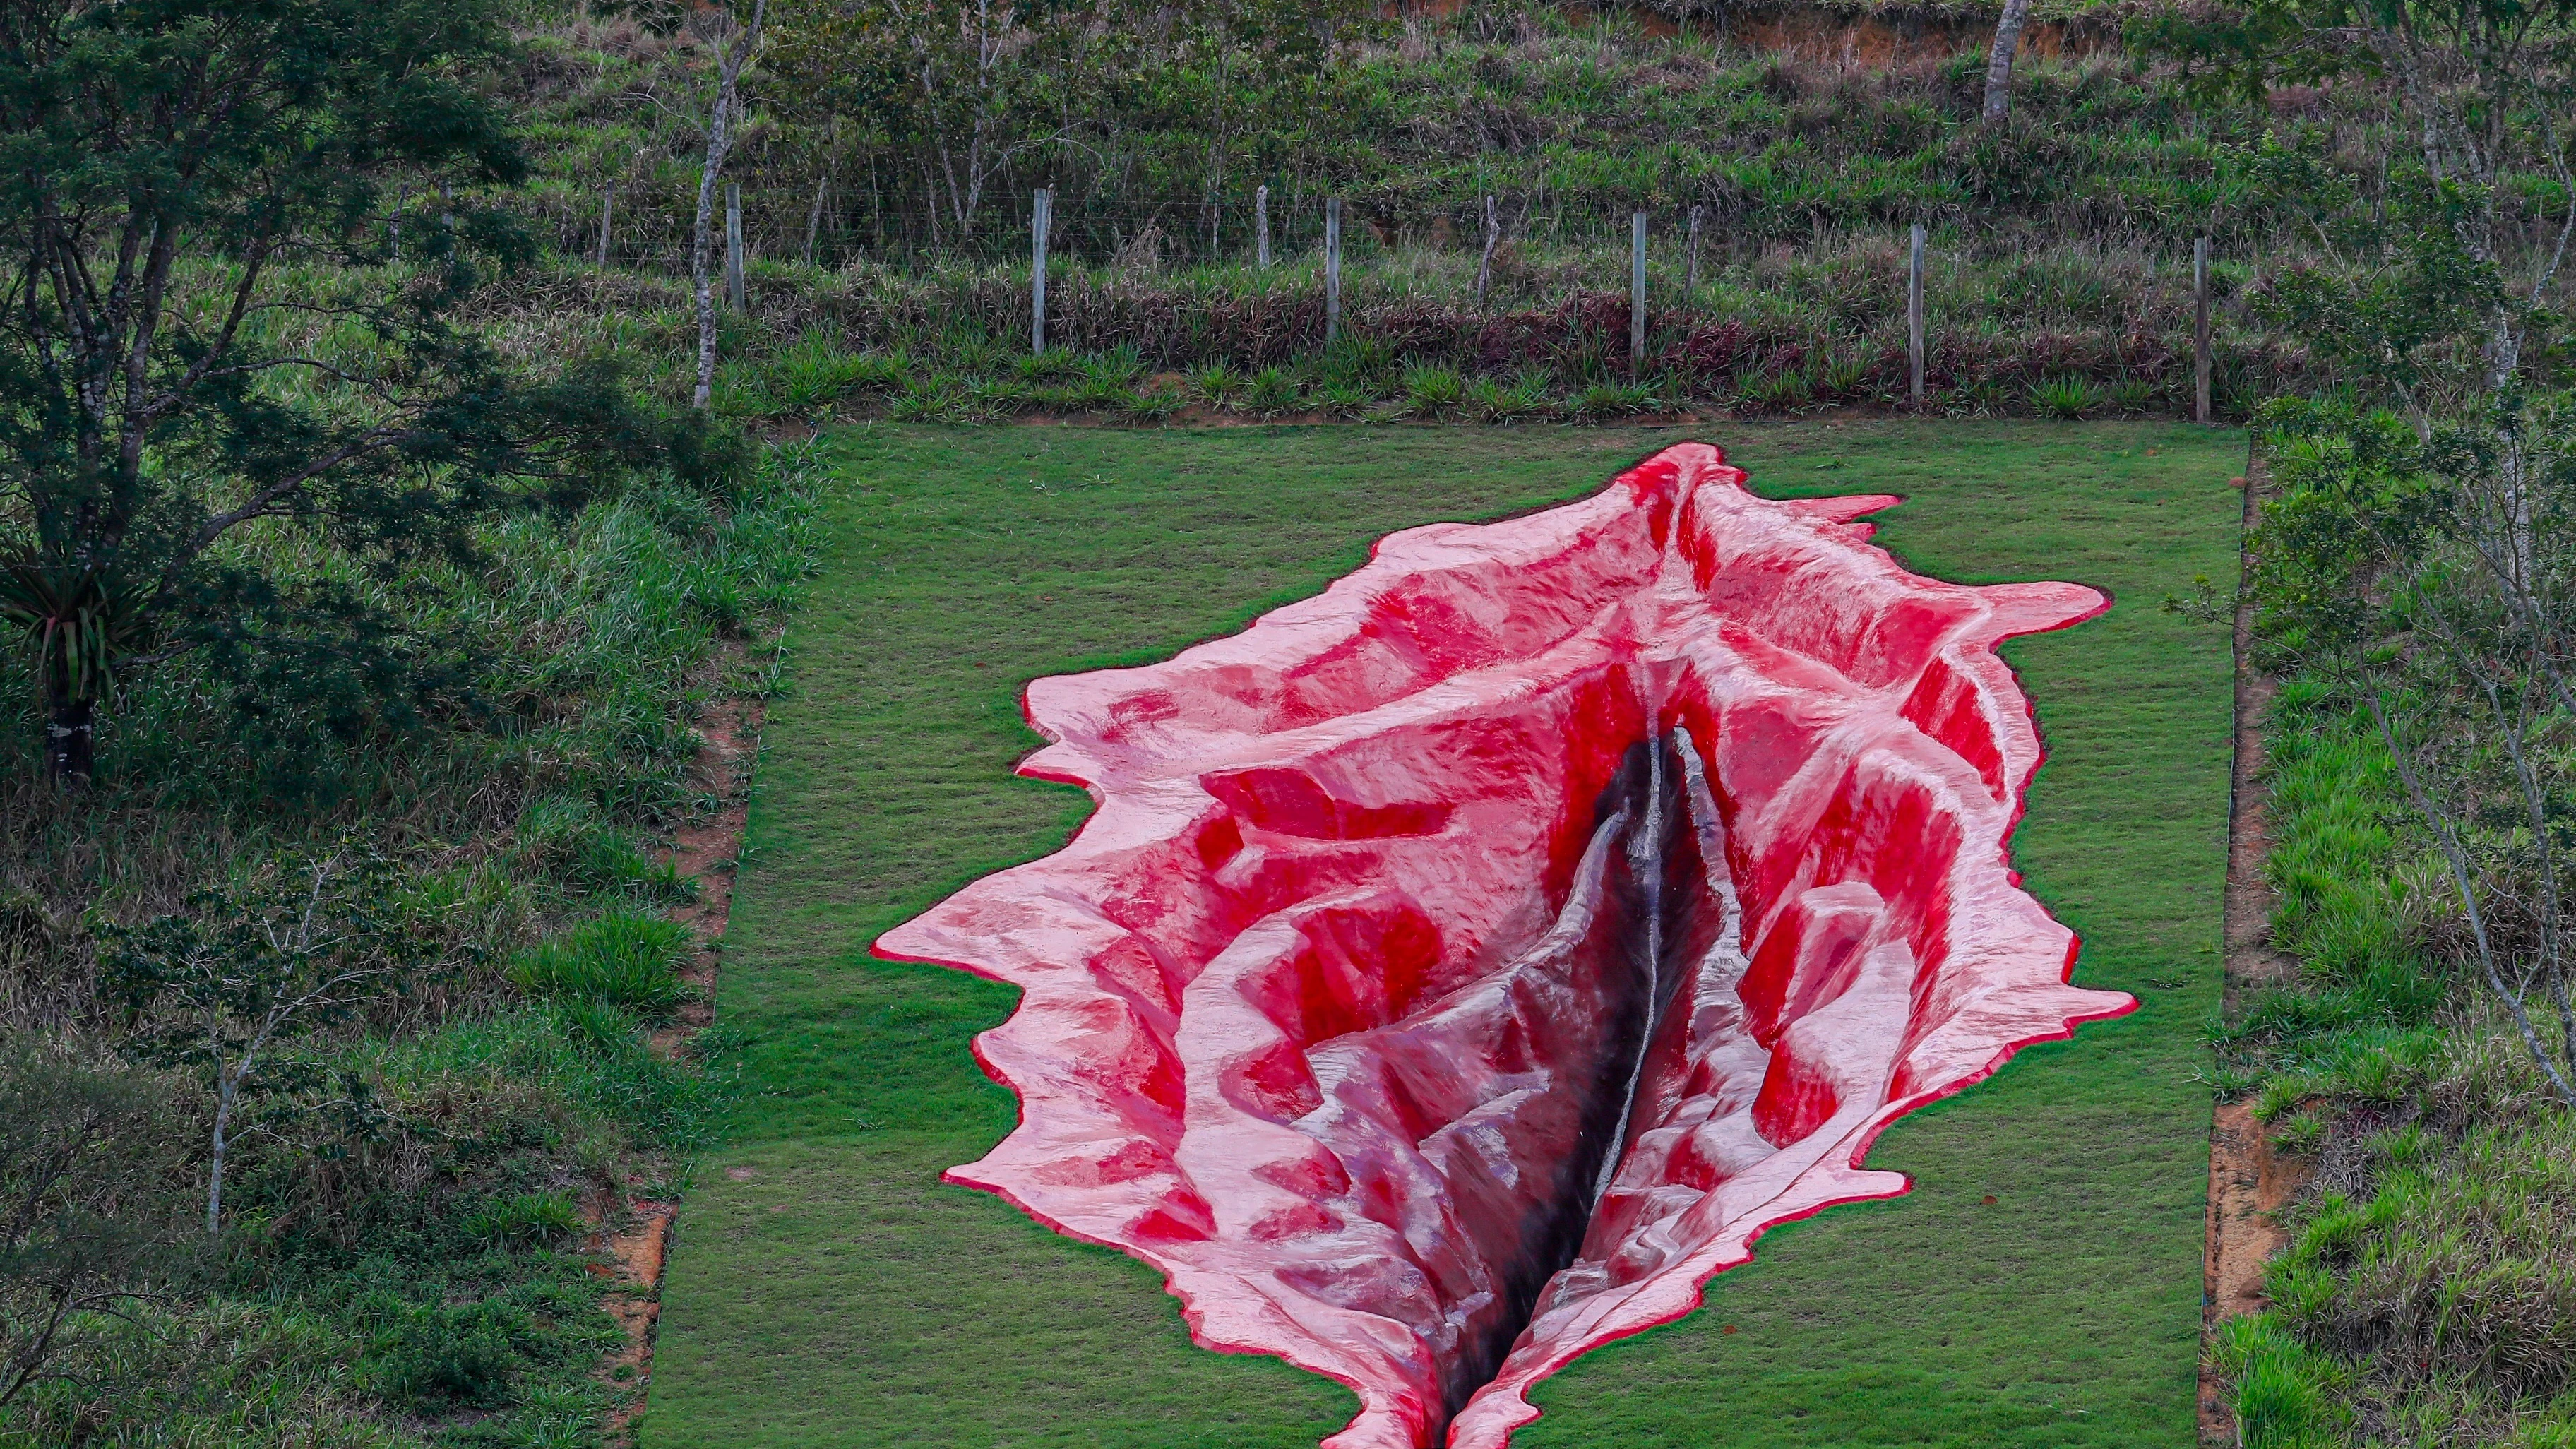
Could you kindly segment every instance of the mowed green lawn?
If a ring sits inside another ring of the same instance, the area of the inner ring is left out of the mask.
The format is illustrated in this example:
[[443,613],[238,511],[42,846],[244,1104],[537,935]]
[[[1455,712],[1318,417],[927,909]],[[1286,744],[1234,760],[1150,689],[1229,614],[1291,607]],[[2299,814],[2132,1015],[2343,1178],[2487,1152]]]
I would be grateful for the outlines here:
[[2023,1054],[1992,1082],[1896,1125],[1869,1161],[1916,1175],[1914,1193],[1774,1231],[1689,1320],[1597,1352],[1543,1388],[1523,1446],[2183,1446],[2192,1442],[2208,1112],[2197,1027],[2216,1005],[2230,714],[2228,632],[2157,608],[2198,574],[2232,580],[2243,436],[2168,424],[1886,423],[1603,430],[1330,427],[1141,432],[1062,428],[864,429],[837,434],[832,551],[793,639],[793,692],[772,713],[720,990],[719,1020],[747,1036],[748,1093],[732,1146],[704,1165],[680,1216],[642,1442],[650,1449],[774,1446],[1310,1446],[1346,1419],[1349,1393],[1269,1359],[1197,1350],[1149,1268],[1050,1234],[994,1198],[937,1181],[1011,1128],[1014,1103],[973,1065],[968,1040],[1008,1014],[1013,992],[954,972],[868,960],[872,938],[979,875],[1053,850],[1087,812],[1081,792],[1010,776],[1037,739],[1019,720],[1017,691],[1032,676],[1164,657],[1357,567],[1378,535],[1431,520],[1490,518],[1582,494],[1667,441],[1719,441],[1768,494],[1903,493],[1880,537],[1916,569],[1960,581],[2067,578],[2110,590],[2117,606],[2101,620],[2009,645],[2052,749],[2015,846],[2030,887],[2085,938],[2078,981],[2138,993],[2142,1011]]

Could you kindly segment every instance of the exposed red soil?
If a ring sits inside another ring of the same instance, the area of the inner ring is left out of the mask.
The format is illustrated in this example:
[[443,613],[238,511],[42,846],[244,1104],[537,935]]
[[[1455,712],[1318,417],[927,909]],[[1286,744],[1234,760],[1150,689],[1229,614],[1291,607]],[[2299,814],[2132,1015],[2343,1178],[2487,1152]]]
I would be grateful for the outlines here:
[[[683,969],[694,995],[673,1024],[651,1034],[653,1049],[676,1057],[696,1033],[712,1023],[720,940],[724,934],[747,813],[747,789],[763,717],[760,701],[728,698],[712,704],[698,723],[703,741],[693,768],[696,786],[724,802],[716,812],[688,821],[676,832],[670,858],[678,874],[697,881],[697,899],[671,914],[695,932],[701,945]],[[624,1342],[599,1362],[593,1377],[631,1392],[608,1415],[602,1442],[613,1447],[632,1444],[634,1419],[644,1404],[660,1307],[659,1291],[677,1203],[635,1197],[619,1203],[620,1193],[602,1192],[591,1205],[592,1220],[603,1224],[589,1244],[598,1256],[591,1270],[616,1284],[603,1304],[624,1330]],[[719,656],[718,670],[737,661],[742,651],[732,647]]]
[[[2276,1214],[2293,1199],[2307,1176],[2308,1164],[2274,1151],[2248,1104],[2221,1102],[2214,1113],[2205,1235],[2204,1342],[2219,1322],[2268,1307],[2263,1291],[2264,1266],[2287,1238]],[[2276,687],[2251,661],[2251,601],[2240,601],[2235,621],[2235,747],[2228,870],[2223,913],[2225,1008],[2232,1017],[2252,991],[2293,980],[2296,964],[2269,941],[2269,922],[2276,902],[2264,868],[2270,842],[2264,801],[2262,724]],[[2198,1400],[2202,1443],[2230,1446],[2238,1441],[2220,1384],[2204,1353]],[[2245,526],[2251,530],[2263,476],[2254,468],[2245,487]]]

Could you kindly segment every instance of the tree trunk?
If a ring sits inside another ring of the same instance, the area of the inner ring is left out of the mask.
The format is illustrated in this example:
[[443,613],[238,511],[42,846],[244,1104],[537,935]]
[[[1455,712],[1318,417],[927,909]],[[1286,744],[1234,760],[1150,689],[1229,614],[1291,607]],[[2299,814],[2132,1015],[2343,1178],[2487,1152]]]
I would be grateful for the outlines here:
[[1989,123],[1999,122],[2007,115],[2011,98],[2012,72],[2030,0],[2007,0],[1992,42],[1983,101],[1983,120]]
[[[227,1076],[221,1083],[210,1143],[209,1186],[207,1204],[207,1234],[211,1239],[220,1233],[223,1181],[227,1158],[229,1117],[234,1105],[239,1078]],[[220,1061],[218,1071],[223,1071]]]
[[748,32],[737,30],[729,36],[719,58],[719,86],[710,121],[707,152],[702,171],[693,235],[692,274],[698,335],[697,373],[692,406],[702,411],[710,406],[715,359],[716,326],[711,269],[711,228],[718,179],[731,145],[734,113],[738,105],[737,85],[740,68],[749,51],[757,45],[767,0],[757,0]]
[[67,794],[77,794],[88,786],[93,776],[94,701],[86,698],[69,698],[49,688],[45,748],[48,775],[56,788]]

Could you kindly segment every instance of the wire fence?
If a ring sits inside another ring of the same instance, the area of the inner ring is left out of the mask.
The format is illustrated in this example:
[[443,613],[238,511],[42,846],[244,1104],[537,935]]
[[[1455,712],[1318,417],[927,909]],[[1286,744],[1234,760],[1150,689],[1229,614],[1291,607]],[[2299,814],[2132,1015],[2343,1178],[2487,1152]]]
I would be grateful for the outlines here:
[[[801,194],[782,188],[744,189],[739,196],[746,258],[840,267],[864,260],[901,269],[1026,265],[1031,255],[1032,196],[1025,192],[977,197],[973,207],[882,206],[843,194],[827,183]],[[1328,194],[1282,188],[1204,200],[1143,205],[1057,191],[1049,223],[1049,255],[1078,263],[1113,263],[1147,270],[1256,263],[1264,254],[1287,263],[1322,251]],[[638,271],[685,275],[691,271],[696,198],[604,189],[513,198],[507,206],[562,255]],[[1480,207],[1386,210],[1346,200],[1341,243],[1351,257],[1410,246],[1476,251],[1486,226]],[[1519,196],[1497,196],[1494,218],[1505,242],[1584,250],[1626,247],[1631,222],[1627,210],[1586,208]],[[1687,208],[1656,212],[1652,238],[1660,249],[1682,244],[1689,231]],[[721,248],[724,229],[721,200],[710,227],[712,245]]]

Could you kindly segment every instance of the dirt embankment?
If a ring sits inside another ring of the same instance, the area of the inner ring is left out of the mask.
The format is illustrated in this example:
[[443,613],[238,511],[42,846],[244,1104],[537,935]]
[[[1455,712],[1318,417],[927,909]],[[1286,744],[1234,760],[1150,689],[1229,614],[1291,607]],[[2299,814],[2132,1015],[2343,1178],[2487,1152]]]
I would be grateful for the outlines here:
[[[747,812],[748,788],[763,719],[763,706],[757,699],[726,698],[712,705],[698,724],[703,740],[693,767],[696,787],[724,803],[717,810],[683,825],[676,833],[670,859],[679,875],[697,880],[697,900],[672,914],[695,932],[700,946],[682,971],[695,994],[674,1023],[650,1037],[655,1051],[677,1056],[697,1032],[712,1024],[720,942],[726,927]],[[634,1419],[644,1406],[660,1306],[659,1291],[677,1207],[676,1201],[609,1194],[593,1205],[593,1220],[604,1223],[589,1244],[599,1257],[591,1269],[614,1284],[604,1305],[624,1329],[624,1341],[601,1361],[594,1376],[627,1395],[609,1415],[602,1442],[613,1447],[632,1444]],[[719,672],[740,662],[740,648],[728,648],[714,662]]]
[[[2220,1102],[2214,1113],[2206,1225],[2204,1343],[2220,1321],[2264,1309],[2263,1267],[2286,1240],[2275,1214],[2290,1202],[2307,1175],[2305,1162],[2275,1152],[2247,1102]],[[2251,657],[2252,603],[2240,598],[2235,621],[2235,731],[2228,869],[2223,910],[2225,1009],[2232,1018],[2253,991],[2292,980],[2296,963],[2270,945],[2269,924],[2276,901],[2264,867],[2270,842],[2265,798],[2262,724],[2274,692],[2274,682],[2257,670]],[[2203,1444],[2236,1444],[2236,1428],[2205,1354],[2198,1397]],[[2263,474],[2250,465],[2245,485],[2245,527],[2253,528]]]

